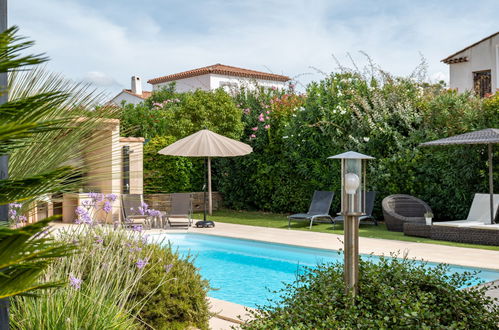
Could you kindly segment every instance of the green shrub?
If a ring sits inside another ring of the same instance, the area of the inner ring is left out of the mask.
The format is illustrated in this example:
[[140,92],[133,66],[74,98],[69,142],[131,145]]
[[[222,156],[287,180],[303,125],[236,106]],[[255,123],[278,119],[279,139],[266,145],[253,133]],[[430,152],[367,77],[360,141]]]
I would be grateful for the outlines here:
[[[149,262],[146,268],[147,275],[142,278],[134,290],[130,302],[139,304],[138,317],[145,323],[157,329],[185,329],[191,326],[201,329],[208,329],[209,312],[206,297],[208,286],[207,281],[203,280],[189,258],[183,259],[169,247],[161,247],[157,245],[147,245],[144,249],[149,258]],[[165,271],[167,271],[169,280],[165,282],[163,278]],[[141,306],[140,301],[147,299],[147,304]]]
[[382,258],[379,262],[361,260],[360,267],[359,295],[352,299],[344,294],[343,265],[339,263],[327,265],[321,265],[315,269],[308,269],[303,274],[299,274],[295,283],[289,284],[280,292],[283,301],[263,307],[260,311],[254,312],[255,319],[242,328],[247,329],[350,329],[358,328],[381,329],[497,329],[499,322],[499,306],[496,299],[485,296],[485,289],[473,287],[468,289],[458,289],[469,283],[472,278],[472,274],[460,274],[446,275],[448,268],[443,264],[431,269],[408,259]]

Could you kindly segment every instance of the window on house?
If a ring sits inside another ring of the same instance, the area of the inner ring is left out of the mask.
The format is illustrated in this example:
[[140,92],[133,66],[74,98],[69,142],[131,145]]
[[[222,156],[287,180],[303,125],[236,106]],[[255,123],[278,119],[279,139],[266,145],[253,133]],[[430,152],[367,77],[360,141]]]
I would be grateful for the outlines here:
[[474,91],[481,97],[483,97],[491,93],[491,70],[487,70],[483,71],[473,72]]

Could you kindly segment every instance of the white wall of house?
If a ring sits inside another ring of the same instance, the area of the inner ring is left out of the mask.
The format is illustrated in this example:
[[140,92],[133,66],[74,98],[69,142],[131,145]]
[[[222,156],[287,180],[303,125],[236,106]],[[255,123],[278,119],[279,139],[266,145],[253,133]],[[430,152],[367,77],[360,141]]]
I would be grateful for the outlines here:
[[[198,89],[205,90],[211,90],[210,79],[210,75],[208,74],[182,79],[176,80],[176,91],[182,93],[182,92],[193,91]],[[160,83],[152,85],[153,87],[153,91],[160,89],[169,85],[173,82],[168,80],[168,82]]]
[[473,72],[488,70],[491,70],[491,88],[492,92],[499,90],[499,78],[498,74],[499,58],[499,35],[498,35],[486,40],[453,56],[453,58],[465,57],[469,58],[467,62],[449,64],[450,75],[449,86],[452,89],[457,89],[460,93],[469,90],[473,90]]
[[133,95],[124,91],[122,91],[122,92],[115,96],[110,102],[117,105],[121,106],[122,102],[125,101],[128,105],[128,103],[133,104],[138,104],[144,101],[142,98]]
[[[280,88],[286,88],[286,82],[238,77],[218,74],[206,74],[198,76],[176,80],[176,92],[182,92],[193,91],[198,89],[205,90],[213,90],[222,87],[226,88],[229,92],[230,87],[238,87],[245,86],[251,89],[255,88],[255,84],[269,88],[273,87]],[[157,90],[165,86],[167,86],[172,82],[164,82],[164,83],[153,84],[153,90]]]

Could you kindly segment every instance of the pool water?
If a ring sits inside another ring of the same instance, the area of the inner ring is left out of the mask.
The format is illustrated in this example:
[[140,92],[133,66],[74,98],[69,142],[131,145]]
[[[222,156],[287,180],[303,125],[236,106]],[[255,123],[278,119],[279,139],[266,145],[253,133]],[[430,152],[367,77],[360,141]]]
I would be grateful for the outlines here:
[[[301,266],[313,266],[323,262],[343,261],[343,256],[336,251],[301,247],[248,240],[222,237],[210,235],[190,233],[186,234],[164,234],[154,235],[150,238],[165,245],[171,243],[172,247],[184,255],[190,254],[196,257],[194,263],[200,270],[202,276],[210,281],[210,286],[217,289],[209,292],[209,296],[250,307],[266,304],[269,298],[277,298],[277,294],[270,292],[284,287],[283,282],[290,283],[294,281]],[[451,265],[451,272],[469,272],[480,270],[476,283],[493,281],[499,278],[499,271],[480,269]]]

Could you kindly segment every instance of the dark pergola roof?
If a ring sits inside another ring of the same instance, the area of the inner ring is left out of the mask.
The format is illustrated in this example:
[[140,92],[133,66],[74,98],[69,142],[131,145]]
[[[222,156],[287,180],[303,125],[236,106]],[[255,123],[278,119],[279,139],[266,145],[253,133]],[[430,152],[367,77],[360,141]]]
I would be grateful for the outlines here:
[[492,144],[499,143],[499,129],[493,128],[489,128],[483,130],[472,132],[450,137],[432,141],[419,144],[422,146],[449,145],[458,144]]

